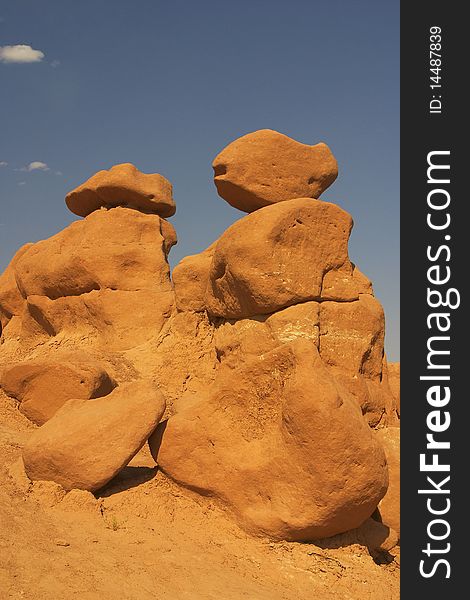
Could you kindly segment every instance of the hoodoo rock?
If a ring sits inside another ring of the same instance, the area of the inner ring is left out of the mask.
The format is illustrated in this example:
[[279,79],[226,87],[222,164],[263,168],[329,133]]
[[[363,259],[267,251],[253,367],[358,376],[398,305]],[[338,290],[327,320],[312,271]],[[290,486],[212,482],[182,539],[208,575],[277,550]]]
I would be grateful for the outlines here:
[[64,354],[59,359],[35,360],[25,361],[4,370],[0,378],[0,386],[8,396],[15,398],[19,403],[19,410],[29,419],[36,424],[41,425],[51,418],[64,403],[71,399],[86,399],[97,398],[109,394],[116,385],[105,370],[98,364],[91,361],[83,356],[70,355]]
[[175,214],[176,209],[172,194],[172,185],[166,178],[159,174],[146,174],[141,172],[132,163],[124,163],[113,166],[110,170],[101,170],[67,195],[65,200],[68,208],[76,215],[84,217],[103,207],[110,208],[118,206],[133,208],[144,212],[157,214],[162,217],[169,217]]
[[18,260],[15,266],[16,279],[23,297],[36,296],[45,296],[52,300],[68,296],[77,296],[104,289],[126,290],[130,291],[149,290],[156,284],[169,284],[169,270],[163,247],[165,238],[160,217],[141,213],[123,208],[93,213],[84,220],[74,222],[62,231],[48,239],[32,245]]
[[215,184],[219,195],[232,206],[249,213],[268,205],[295,198],[318,198],[336,179],[338,172],[337,163],[328,146],[322,142],[312,146],[300,143],[287,136],[272,130],[266,129],[249,133],[231,143],[219,153],[213,162]]
[[209,394],[186,403],[165,423],[160,425],[149,441],[152,452],[163,471],[183,486],[216,497],[231,508],[238,521],[250,532],[279,539],[306,540],[330,536],[357,527],[370,516],[387,489],[387,469],[384,453],[362,416],[359,407],[347,394],[342,394],[322,362],[315,347],[304,340],[298,340],[252,360],[238,368],[222,370]]
[[153,383],[142,381],[138,381],[119,386],[107,396],[92,400],[74,399],[69,401],[46,423],[32,434],[23,451],[23,459],[26,473],[31,480],[53,481],[68,490],[76,488],[92,491],[99,489],[112,479],[132,458],[142,447],[159,422],[165,410],[165,400]]
[[[337,163],[326,144],[307,146],[274,131],[264,130],[245,135],[227,146],[213,162],[218,193],[233,206],[247,212],[204,251],[181,260],[171,275],[167,257],[177,238],[172,225],[164,218],[175,213],[171,184],[159,174],[145,175],[128,163],[98,173],[66,196],[67,206],[81,218],[50,238],[21,248],[0,279],[0,393],[16,399],[18,409],[40,427],[32,433],[22,452],[26,473],[34,481],[50,480],[64,487],[95,491],[111,480],[149,440],[150,449],[161,470],[178,485],[213,499],[228,510],[247,532],[280,540],[308,541],[344,533],[361,527],[377,551],[386,551],[399,529],[398,435],[399,411],[397,366],[388,365],[384,354],[385,316],[368,278],[349,259],[348,244],[353,218],[337,205],[317,198],[337,177]],[[368,520],[378,508],[384,525]]]

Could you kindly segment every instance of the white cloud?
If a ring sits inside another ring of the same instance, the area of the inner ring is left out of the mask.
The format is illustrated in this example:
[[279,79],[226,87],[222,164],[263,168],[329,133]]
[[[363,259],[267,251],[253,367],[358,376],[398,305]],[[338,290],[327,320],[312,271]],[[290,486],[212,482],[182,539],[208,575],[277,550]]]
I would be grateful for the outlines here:
[[50,65],[52,68],[56,68],[60,66],[61,64],[62,63],[58,60],[56,59],[52,61],[51,61]]
[[21,181],[17,184],[20,186],[22,186],[26,185],[26,182],[25,181]]
[[40,62],[45,56],[42,51],[33,49],[30,45],[19,44],[21,45],[8,46],[0,46],[0,62],[9,63],[31,63]]
[[0,161],[0,167],[6,167],[8,166],[8,162],[4,161]]
[[43,162],[39,161],[33,161],[28,165],[20,169],[21,171],[25,171],[29,172],[39,170],[44,171],[48,171],[50,170],[47,164]]

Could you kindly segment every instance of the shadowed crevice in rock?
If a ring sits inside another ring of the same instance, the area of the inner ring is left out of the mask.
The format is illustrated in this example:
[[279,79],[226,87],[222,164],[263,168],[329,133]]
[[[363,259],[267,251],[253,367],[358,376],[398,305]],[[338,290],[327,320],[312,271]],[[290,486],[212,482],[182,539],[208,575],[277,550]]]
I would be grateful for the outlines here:
[[34,300],[32,296],[27,303],[27,310],[31,316],[38,324],[50,337],[54,337],[57,333],[57,332],[51,323],[47,318],[44,313],[41,309],[41,307],[34,303]]
[[226,174],[227,173],[227,169],[226,165],[222,164],[218,164],[213,167],[214,171],[214,177],[218,177]]
[[97,498],[106,498],[118,493],[137,487],[152,479],[157,475],[158,467],[127,466],[122,469],[111,481],[94,493]]

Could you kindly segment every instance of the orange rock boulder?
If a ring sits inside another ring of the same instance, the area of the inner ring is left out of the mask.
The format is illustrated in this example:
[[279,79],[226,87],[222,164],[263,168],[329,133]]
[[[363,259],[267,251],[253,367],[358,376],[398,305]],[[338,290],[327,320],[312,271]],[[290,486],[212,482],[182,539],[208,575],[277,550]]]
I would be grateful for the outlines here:
[[110,170],[100,171],[67,195],[65,200],[68,207],[74,214],[84,217],[102,207],[110,208],[120,206],[137,209],[144,212],[157,214],[162,217],[170,217],[175,213],[176,209],[172,196],[172,185],[166,178],[158,174],[147,174],[143,173],[130,163],[124,163],[113,166]]
[[26,473],[31,480],[55,481],[67,490],[75,488],[94,491],[102,487],[116,475],[133,457],[142,447],[159,422],[165,410],[165,400],[154,384],[138,381],[120,386],[107,396],[92,400],[70,399],[49,421],[33,433],[23,450],[23,459]]
[[211,315],[229,318],[240,318],[273,312],[291,305],[311,300],[319,300],[322,296],[322,288],[324,275],[333,270],[349,271],[352,276],[353,268],[348,257],[348,241],[353,222],[350,215],[335,204],[304,198],[298,198],[263,208],[237,221],[222,234],[215,246],[206,293],[206,308]]
[[203,494],[216,497],[230,508],[242,526],[252,533],[277,539],[306,540],[330,536],[357,527],[372,514],[387,488],[387,470],[384,453],[362,416],[359,407],[347,394],[342,394],[322,362],[314,345],[305,340],[297,340],[248,361],[239,368],[221,368],[215,383],[208,393],[183,404],[173,416],[158,428],[149,441],[152,452],[162,470],[180,484]]
[[322,143],[312,146],[300,143],[287,136],[272,130],[264,129],[247,134],[229,144],[213,161],[214,179],[219,195],[234,207],[248,213],[271,204],[300,197],[317,198],[336,178],[338,173],[337,162],[326,144]]
[[55,358],[25,361],[6,369],[0,379],[0,386],[6,394],[18,400],[20,412],[36,424],[41,425],[51,418],[64,403],[71,399],[85,399],[96,398],[107,395],[112,391],[116,384],[99,364],[83,357],[71,355],[62,355],[60,359]]

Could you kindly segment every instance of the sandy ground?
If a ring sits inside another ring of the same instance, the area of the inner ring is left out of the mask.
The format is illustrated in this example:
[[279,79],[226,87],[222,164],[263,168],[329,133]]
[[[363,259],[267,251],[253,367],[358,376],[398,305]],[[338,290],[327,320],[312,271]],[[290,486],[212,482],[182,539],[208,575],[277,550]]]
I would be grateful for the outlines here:
[[67,494],[58,486],[49,482],[30,484],[22,472],[20,461],[21,447],[33,427],[17,410],[13,402],[0,392],[0,599],[65,600],[76,598],[83,600],[240,600],[393,600],[399,599],[399,548],[393,549],[386,559],[373,559],[367,548],[350,536],[339,536],[321,544],[273,543],[268,540],[250,538],[235,525],[226,513],[210,499],[201,497],[179,488],[158,471],[146,448],[142,450],[126,469],[96,496],[86,492],[74,491]]

